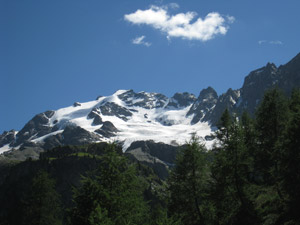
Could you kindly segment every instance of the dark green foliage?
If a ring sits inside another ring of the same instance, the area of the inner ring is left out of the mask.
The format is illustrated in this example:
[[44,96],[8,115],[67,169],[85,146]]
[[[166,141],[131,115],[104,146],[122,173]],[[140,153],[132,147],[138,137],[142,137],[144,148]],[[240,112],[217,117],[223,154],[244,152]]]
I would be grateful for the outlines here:
[[55,189],[55,181],[49,177],[49,176],[46,172],[42,171],[37,174],[34,178],[29,192],[26,196],[23,201],[23,219],[22,224],[27,225],[62,225],[62,211],[61,207],[60,198]]
[[156,204],[151,211],[150,225],[182,225],[182,223],[180,219],[176,218],[176,216],[170,217],[168,216],[167,209],[166,207],[162,207],[160,204]]
[[206,211],[207,204],[206,197],[206,193],[208,178],[208,161],[205,156],[206,150],[204,145],[199,144],[198,140],[194,135],[192,139],[186,146],[177,156],[176,165],[170,175],[170,179],[168,181],[168,187],[170,194],[169,206],[168,206],[170,214],[182,220],[183,224],[205,224],[205,216],[210,212]]
[[107,215],[107,211],[102,209],[98,201],[100,198],[100,194],[101,190],[96,180],[86,177],[82,179],[82,187],[79,189],[75,189],[74,198],[76,205],[73,209],[71,214],[72,224],[76,225],[77,224],[98,224],[95,222],[106,224],[104,223],[110,224],[111,222]]
[[273,89],[265,93],[263,100],[257,111],[256,124],[257,135],[258,141],[258,146],[255,155],[256,169],[260,171],[263,178],[263,182],[270,184],[278,183],[279,169],[279,161],[282,156],[281,145],[282,140],[284,132],[286,128],[289,115],[289,111],[287,101],[283,94],[277,89]]
[[218,126],[217,138],[225,144],[227,139],[229,138],[229,135],[232,122],[232,118],[228,110],[229,109],[225,109],[225,110],[220,119]]
[[[5,202],[5,207],[0,207],[0,224],[18,225],[22,224],[23,218],[22,214],[24,205],[23,204],[24,195],[30,192],[31,182],[37,171],[43,170],[48,172],[51,176],[55,178],[56,184],[56,189],[61,196],[63,208],[73,208],[72,199],[72,187],[80,187],[81,174],[87,178],[87,174],[91,174],[91,171],[95,171],[101,165],[102,157],[106,151],[107,143],[99,143],[86,146],[68,146],[55,148],[47,154],[43,154],[42,160],[30,160],[9,166],[9,168],[1,170],[0,189],[0,203]],[[140,164],[135,171],[139,181],[138,185],[140,188],[136,195],[143,201],[143,204],[147,204],[147,201],[156,202],[157,196],[162,185],[162,181],[157,177],[149,167]],[[95,211],[91,213],[91,222],[97,223],[97,217],[94,215],[98,215],[100,210],[96,207]],[[124,157],[120,146],[115,146],[115,153],[120,156]],[[123,160],[131,167],[137,164],[129,160]],[[68,215],[64,209],[64,218],[65,222]],[[101,213],[105,216],[105,211],[101,207]],[[152,184],[152,188],[150,188],[149,184]],[[92,180],[96,177],[91,176]],[[63,153],[65,149],[67,153]]]
[[71,224],[75,225],[78,224],[82,225],[95,224],[146,224],[148,211],[147,207],[143,199],[141,182],[137,176],[135,165],[128,163],[127,159],[116,151],[116,146],[112,144],[106,148],[105,153],[102,157],[98,170],[89,177],[84,178],[82,182],[82,187],[76,190],[74,197],[75,206],[72,211],[71,216]]
[[300,203],[300,91],[295,90],[292,94],[290,102],[290,107],[291,115],[285,135],[285,141],[283,146],[284,152],[283,158],[281,161],[281,169],[283,188],[284,192],[287,194],[288,216],[300,225],[300,217],[299,213]]
[[[250,187],[249,178],[251,171],[252,160],[246,145],[246,133],[243,126],[236,121],[229,122],[227,112],[225,111],[221,119],[221,125],[222,129],[219,130],[217,135],[218,139],[218,143],[213,150],[215,158],[212,165],[212,169],[213,187],[212,196],[214,196],[214,200],[216,215],[219,224],[258,224],[258,219],[255,212],[253,204],[250,198],[249,187]],[[246,118],[244,118],[246,124]]]

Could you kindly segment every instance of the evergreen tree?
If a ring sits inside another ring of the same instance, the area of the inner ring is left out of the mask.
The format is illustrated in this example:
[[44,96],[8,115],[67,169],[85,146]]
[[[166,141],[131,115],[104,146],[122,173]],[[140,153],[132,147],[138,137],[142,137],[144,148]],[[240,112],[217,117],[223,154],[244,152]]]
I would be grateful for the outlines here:
[[191,140],[177,156],[175,168],[171,172],[168,182],[168,187],[170,194],[169,204],[168,206],[170,215],[180,219],[183,224],[192,225],[205,224],[206,214],[210,212],[205,210],[207,206],[206,203],[206,194],[208,179],[208,162],[206,159],[206,150],[204,145],[200,144],[197,137],[193,136]]
[[[263,179],[264,183],[272,185],[278,185],[279,171],[279,162],[282,155],[282,140],[284,132],[286,128],[289,117],[289,110],[286,98],[284,96],[278,89],[273,89],[265,93],[263,100],[259,107],[257,111],[256,120],[256,127],[258,138],[258,146],[257,150],[255,154],[256,169],[259,170]],[[278,187],[278,194],[281,195],[279,189]]]
[[254,155],[254,169],[256,173],[257,180],[259,180],[256,198],[257,208],[263,224],[282,224],[284,223],[287,205],[286,199],[286,195],[283,188],[283,178],[282,174],[283,164],[283,158],[285,154],[285,144],[284,137],[290,116],[290,112],[287,99],[277,88],[266,92],[262,101],[256,113],[257,146]]
[[163,207],[159,204],[157,204],[152,208],[151,213],[151,220],[150,224],[153,225],[182,225],[182,223],[180,219],[173,217],[168,216],[168,213],[166,207]]
[[81,182],[82,184],[81,188],[77,189],[74,189],[74,194],[73,199],[76,204],[71,213],[71,225],[81,225],[79,224],[85,225],[89,224],[93,225],[95,221],[102,219],[102,221],[108,220],[107,213],[101,211],[100,204],[99,205],[100,193],[101,191],[98,182],[90,177],[83,177]]
[[300,90],[294,90],[291,97],[290,102],[290,106],[291,116],[286,133],[285,132],[284,153],[283,158],[281,161],[281,169],[283,184],[283,188],[288,197],[288,217],[293,220],[295,224],[300,224],[300,217],[299,213],[300,203]]
[[231,127],[233,120],[232,122],[232,118],[227,108],[226,108],[222,115],[218,124],[218,130],[217,135],[216,135],[218,140],[222,142],[224,146],[229,138],[229,136]]
[[24,200],[23,213],[23,225],[62,225],[62,212],[61,207],[60,198],[55,189],[55,181],[49,177],[48,173],[42,171],[37,174],[34,178],[32,182],[31,188]]
[[136,167],[132,164],[130,165],[125,157],[117,152],[117,148],[115,144],[110,144],[106,149],[101,161],[99,168],[92,176],[83,179],[83,183],[82,187],[75,191],[74,200],[75,206],[71,214],[71,221],[74,225],[79,224],[83,225],[96,224],[116,224],[120,225],[127,224],[145,224],[147,220],[147,213],[148,209],[143,199],[143,193],[139,178],[137,176]]
[[221,119],[220,125],[221,129],[217,132],[218,144],[213,148],[214,158],[212,169],[213,187],[212,196],[213,196],[216,209],[216,216],[219,224],[258,224],[258,219],[254,209],[253,203],[251,200],[248,187],[250,186],[249,181],[249,175],[251,172],[251,158],[247,149],[245,135],[246,133],[241,125],[235,120],[230,122],[228,119],[228,112],[225,111]]

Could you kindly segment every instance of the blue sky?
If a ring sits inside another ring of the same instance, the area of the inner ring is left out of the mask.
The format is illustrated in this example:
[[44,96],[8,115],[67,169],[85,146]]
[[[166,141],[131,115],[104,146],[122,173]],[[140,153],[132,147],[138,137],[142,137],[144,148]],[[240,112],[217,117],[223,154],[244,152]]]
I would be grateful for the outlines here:
[[176,1],[118,0],[103,1],[99,0],[50,0],[0,0],[0,132],[12,129],[20,130],[24,124],[36,114],[44,111],[68,106],[77,101],[81,102],[93,100],[100,95],[110,95],[119,89],[131,89],[139,91],[159,92],[171,97],[174,93],[188,91],[198,96],[201,89],[211,86],[220,94],[224,92],[230,87],[236,89],[241,87],[245,76],[252,70],[262,67],[268,62],[273,62],[277,65],[284,64],[300,52],[300,42],[299,15],[300,0],[253,0],[249,1],[233,0],[218,0],[208,1],[180,0]]

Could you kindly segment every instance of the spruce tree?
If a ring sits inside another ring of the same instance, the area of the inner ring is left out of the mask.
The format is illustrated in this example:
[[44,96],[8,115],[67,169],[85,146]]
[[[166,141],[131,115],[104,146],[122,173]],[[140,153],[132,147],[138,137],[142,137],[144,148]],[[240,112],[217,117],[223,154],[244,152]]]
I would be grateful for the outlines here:
[[220,129],[217,133],[218,140],[216,145],[213,150],[214,156],[214,160],[212,166],[212,171],[213,185],[212,194],[215,205],[216,216],[219,224],[258,224],[258,220],[250,195],[248,188],[249,186],[249,174],[251,170],[251,159],[246,144],[245,133],[242,125],[237,120],[237,119],[229,121],[228,113],[226,110],[220,120]]
[[61,207],[60,198],[55,189],[55,181],[49,177],[48,173],[44,171],[41,171],[33,178],[31,187],[29,192],[26,196],[23,201],[24,206],[23,207],[23,225],[62,225],[62,211]]
[[131,224],[145,224],[147,221],[147,216],[148,208],[143,199],[143,190],[134,165],[129,163],[127,159],[122,154],[118,153],[116,144],[109,144],[102,157],[98,170],[88,177],[83,179],[81,188],[75,190],[74,200],[75,206],[71,213],[71,220],[72,224],[90,225],[95,224],[116,224],[120,225]]
[[[286,128],[289,115],[289,110],[286,98],[285,97],[282,92],[277,89],[273,89],[266,92],[262,101],[257,111],[256,116],[256,127],[258,138],[258,147],[255,155],[256,169],[260,171],[264,183],[271,185],[278,185],[279,169],[279,162],[282,155],[282,148],[281,150],[283,134]],[[281,195],[279,189],[278,190],[279,195]]]
[[291,114],[290,119],[285,136],[283,148],[284,148],[284,152],[283,157],[281,161],[281,168],[280,166],[282,176],[283,186],[284,191],[287,195],[288,207],[287,211],[288,215],[286,216],[296,224],[300,224],[300,217],[299,213],[300,203],[300,90],[294,90],[292,93],[289,106]]
[[284,217],[286,210],[286,195],[283,188],[282,165],[284,154],[285,156],[284,137],[290,116],[290,112],[287,99],[279,89],[273,89],[266,92],[262,101],[256,113],[257,146],[254,153],[254,168],[259,186],[256,199],[258,212],[264,224],[283,224]]
[[208,212],[205,207],[207,207],[206,200],[206,193],[208,182],[208,162],[206,159],[206,150],[204,145],[200,144],[197,137],[193,136],[191,140],[182,150],[177,156],[175,168],[171,172],[168,182],[168,187],[170,194],[169,204],[168,206],[170,215],[181,220],[183,224],[192,225],[206,224],[205,219]]

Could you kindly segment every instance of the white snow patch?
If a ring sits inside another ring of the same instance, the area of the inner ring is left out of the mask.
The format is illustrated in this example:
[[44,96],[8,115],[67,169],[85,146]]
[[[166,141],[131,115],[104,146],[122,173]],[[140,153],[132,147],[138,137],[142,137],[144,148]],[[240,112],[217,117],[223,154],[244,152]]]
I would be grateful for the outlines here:
[[0,148],[0,155],[4,153],[5,152],[9,151],[13,148],[9,146],[9,144],[5,145],[4,146]]
[[[139,107],[130,107],[135,110],[139,111],[132,114],[134,115],[126,122],[116,117],[110,116],[101,116],[104,121],[108,121],[112,122],[119,131],[114,139],[116,140],[124,142],[123,149],[124,151],[129,147],[131,143],[135,141],[146,140],[152,140],[156,142],[163,142],[167,144],[171,144],[175,141],[180,145],[185,143],[190,140],[192,133],[197,133],[195,134],[204,139],[205,135],[210,135],[212,131],[209,124],[200,122],[194,125],[190,124],[192,117],[185,117],[186,113],[187,113],[191,106],[185,108],[177,110],[166,110],[162,108],[154,109],[146,109]],[[162,124],[164,121],[168,124],[169,123],[174,124],[171,126],[166,126]],[[207,147],[211,148],[212,144],[210,142],[206,142]],[[144,114],[147,114],[147,117],[145,118]]]
[[128,90],[120,90],[116,91],[113,95],[120,95],[124,93],[128,92]]
[[234,106],[236,103],[236,102],[232,97],[231,95],[230,97],[230,101]]
[[32,140],[31,141],[31,142],[36,143],[43,142],[47,137],[55,135],[63,132],[63,130],[59,130],[48,134],[41,137],[36,138]]

